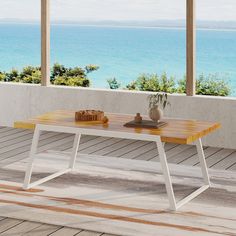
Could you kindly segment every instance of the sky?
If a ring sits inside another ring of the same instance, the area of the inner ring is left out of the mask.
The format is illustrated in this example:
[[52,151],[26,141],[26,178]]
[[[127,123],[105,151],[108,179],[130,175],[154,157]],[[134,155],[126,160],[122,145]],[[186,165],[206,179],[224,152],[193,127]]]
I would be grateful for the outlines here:
[[[129,20],[149,21],[162,19],[164,20],[185,19],[185,4],[186,0],[51,0],[51,12],[52,20],[69,21],[71,20],[76,21],[91,21],[114,20],[114,21]],[[197,0],[197,20],[218,21],[236,21],[236,0]],[[28,20],[40,20],[40,0],[0,0],[0,19],[9,18]]]

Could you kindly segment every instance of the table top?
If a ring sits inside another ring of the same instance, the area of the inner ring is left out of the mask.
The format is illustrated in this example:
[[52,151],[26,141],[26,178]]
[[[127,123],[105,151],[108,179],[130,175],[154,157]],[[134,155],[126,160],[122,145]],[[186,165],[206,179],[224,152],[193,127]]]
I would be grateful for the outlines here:
[[131,115],[120,114],[106,113],[105,115],[109,118],[109,122],[107,124],[103,124],[100,122],[76,122],[74,116],[75,118],[75,111],[68,111],[60,110],[58,111],[50,112],[25,121],[18,121],[14,123],[14,128],[34,129],[37,124],[64,126],[70,127],[91,129],[112,131],[125,132],[133,134],[160,135],[162,141],[165,142],[181,144],[188,144],[192,143],[196,140],[205,136],[219,128],[220,128],[220,124],[215,122],[201,121],[194,120],[172,119],[163,119],[163,121],[167,122],[167,125],[157,129],[155,128],[131,128],[123,127],[125,123],[130,121],[135,117]]

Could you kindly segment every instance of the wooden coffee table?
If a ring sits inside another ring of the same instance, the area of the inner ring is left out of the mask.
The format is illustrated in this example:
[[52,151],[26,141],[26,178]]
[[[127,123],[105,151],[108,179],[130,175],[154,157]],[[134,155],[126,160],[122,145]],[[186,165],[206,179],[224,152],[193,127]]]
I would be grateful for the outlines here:
[[[191,200],[210,187],[210,182],[208,172],[201,140],[201,138],[211,133],[220,127],[219,123],[192,120],[170,119],[164,119],[168,124],[165,126],[158,129],[140,128],[129,128],[122,126],[127,122],[133,119],[133,116],[121,114],[112,114],[106,113],[109,119],[109,123],[105,124],[101,124],[100,122],[75,122],[74,115],[76,111],[55,111],[24,121],[19,121],[14,124],[15,128],[35,129],[30,154],[30,158],[24,181],[23,188],[28,189],[43,183],[68,172],[74,169],[75,163],[80,141],[81,135],[90,135],[138,140],[157,142],[156,143],[164,178],[171,211],[172,210],[176,210]],[[190,144],[196,144],[198,155],[204,183],[201,187],[180,201],[176,202],[167,161],[166,154],[164,148],[163,143]],[[34,159],[37,157],[37,149],[40,135],[42,131],[49,131],[75,134],[75,136],[72,151],[70,155],[70,160],[68,164],[68,168],[65,169],[34,182],[35,183],[30,183],[32,172]]]

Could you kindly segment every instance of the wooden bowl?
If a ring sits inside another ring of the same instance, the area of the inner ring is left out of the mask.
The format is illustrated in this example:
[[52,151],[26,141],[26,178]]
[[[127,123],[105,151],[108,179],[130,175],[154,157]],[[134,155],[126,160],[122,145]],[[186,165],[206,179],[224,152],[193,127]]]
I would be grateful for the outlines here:
[[75,120],[78,121],[102,121],[104,117],[104,113],[103,111],[95,110],[80,110],[75,113]]

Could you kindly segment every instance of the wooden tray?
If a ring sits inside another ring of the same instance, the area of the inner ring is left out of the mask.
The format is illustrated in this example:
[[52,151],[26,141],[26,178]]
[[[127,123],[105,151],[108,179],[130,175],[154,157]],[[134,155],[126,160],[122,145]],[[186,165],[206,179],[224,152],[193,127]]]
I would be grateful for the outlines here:
[[130,127],[135,128],[133,127],[142,128],[155,128],[157,129],[166,125],[167,125],[167,122],[165,122],[161,121],[157,123],[151,120],[142,120],[142,122],[140,123],[138,123],[133,120],[134,121],[127,122],[129,123],[124,124],[125,127]]
[[75,113],[75,120],[78,121],[102,121],[104,117],[104,113],[103,111],[95,110],[81,110],[76,112]]

